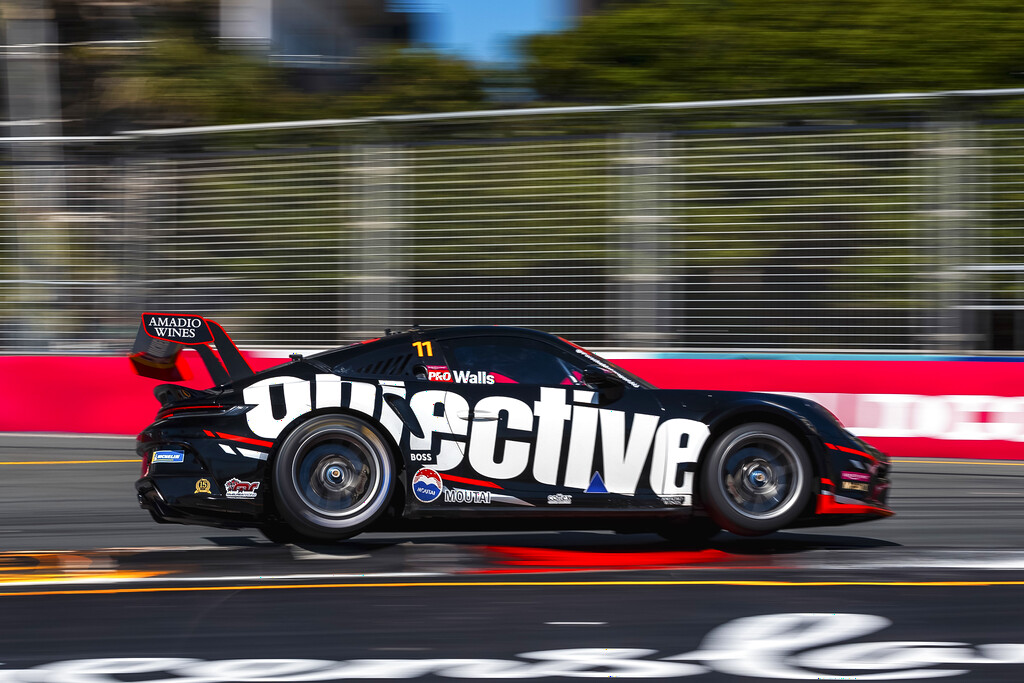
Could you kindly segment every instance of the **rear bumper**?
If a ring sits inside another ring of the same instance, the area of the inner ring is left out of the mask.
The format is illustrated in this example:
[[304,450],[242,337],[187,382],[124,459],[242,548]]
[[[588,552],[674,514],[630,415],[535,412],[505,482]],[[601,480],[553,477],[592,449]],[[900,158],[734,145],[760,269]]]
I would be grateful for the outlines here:
[[168,499],[161,491],[156,481],[150,477],[144,477],[135,483],[139,505],[150,513],[154,520],[160,523],[190,524],[231,529],[237,529],[258,526],[258,519],[252,515],[225,508],[219,500],[211,499],[204,504],[200,501],[190,501],[188,505],[179,504],[175,499]]

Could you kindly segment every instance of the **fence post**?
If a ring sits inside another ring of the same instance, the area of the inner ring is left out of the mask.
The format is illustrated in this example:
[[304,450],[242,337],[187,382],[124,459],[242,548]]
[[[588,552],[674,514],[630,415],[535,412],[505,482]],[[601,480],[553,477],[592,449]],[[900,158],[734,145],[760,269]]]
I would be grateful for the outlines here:
[[61,219],[64,204],[63,157],[59,79],[57,71],[56,26],[50,3],[45,0],[12,0],[3,6],[2,33],[5,40],[4,65],[9,119],[18,126],[18,135],[41,139],[15,143],[11,148],[17,248],[18,312],[14,315],[13,344],[23,350],[44,351],[68,330],[60,325],[63,271],[62,262],[66,255],[66,239]]
[[397,275],[401,266],[399,251],[401,247],[396,232],[395,207],[398,190],[398,179],[402,173],[401,158],[397,148],[383,145],[368,145],[360,148],[359,176],[358,183],[360,195],[359,236],[359,275],[358,300],[359,333],[365,336],[379,336],[388,328],[410,323],[396,318]]
[[121,279],[124,311],[129,322],[128,332],[132,333],[137,323],[136,316],[150,308],[150,257],[149,242],[152,223],[147,211],[147,204],[150,193],[150,180],[147,163],[137,157],[121,156],[123,202],[121,219],[124,243],[124,257],[119,275]]
[[967,194],[970,182],[966,161],[971,153],[969,138],[970,126],[962,115],[954,115],[940,121],[932,152],[936,158],[936,182],[934,206],[934,241],[936,257],[936,268],[933,281],[936,307],[936,317],[932,338],[935,349],[948,352],[963,352],[973,346],[965,308],[965,279],[968,275],[965,232],[970,222],[970,213]]
[[661,312],[662,277],[659,267],[659,254],[663,216],[661,177],[665,167],[661,156],[662,138],[656,135],[631,133],[620,136],[620,152],[618,163],[620,171],[622,196],[619,215],[619,247],[622,253],[611,256],[619,259],[620,294],[617,315],[623,330],[621,335],[613,333],[612,344],[639,347],[651,347],[661,341],[663,336],[658,329]]

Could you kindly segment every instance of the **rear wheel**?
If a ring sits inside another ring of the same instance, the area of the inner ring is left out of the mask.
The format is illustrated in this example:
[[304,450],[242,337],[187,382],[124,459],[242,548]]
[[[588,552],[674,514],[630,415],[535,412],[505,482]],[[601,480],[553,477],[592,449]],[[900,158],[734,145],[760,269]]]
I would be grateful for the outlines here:
[[[375,520],[385,509],[394,487],[394,466],[388,442],[373,426],[355,417],[332,415],[314,418],[301,425],[285,439],[275,460],[273,470],[274,501],[278,512],[288,526],[299,536],[327,540],[347,538],[357,533]],[[275,528],[271,533],[279,538],[287,536]]]
[[752,536],[770,533],[788,525],[798,517],[808,502],[811,492],[811,466],[805,448],[793,434],[778,426],[766,423],[751,423],[733,428],[717,439],[702,464],[700,478],[702,499],[712,520],[724,529],[740,535]]

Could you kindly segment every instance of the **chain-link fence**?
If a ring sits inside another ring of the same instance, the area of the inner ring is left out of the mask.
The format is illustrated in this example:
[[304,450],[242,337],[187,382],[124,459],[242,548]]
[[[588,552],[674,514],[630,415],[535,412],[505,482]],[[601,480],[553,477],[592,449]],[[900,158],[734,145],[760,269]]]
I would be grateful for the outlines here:
[[9,139],[0,151],[0,351],[7,353],[88,353],[126,350],[142,310],[200,313],[221,321],[242,347],[322,348],[412,325],[505,324],[540,328],[602,349],[703,350],[1010,352],[1024,350],[1024,129],[1021,92],[917,95],[529,110],[137,132],[109,138]]

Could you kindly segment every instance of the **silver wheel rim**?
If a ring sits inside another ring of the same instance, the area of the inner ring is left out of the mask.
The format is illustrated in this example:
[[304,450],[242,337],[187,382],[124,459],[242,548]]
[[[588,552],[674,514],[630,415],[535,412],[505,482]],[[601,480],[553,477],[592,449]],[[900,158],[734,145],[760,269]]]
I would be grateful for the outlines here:
[[345,526],[356,524],[375,513],[382,503],[390,483],[390,468],[376,439],[358,430],[339,427],[316,432],[306,437],[300,445],[291,466],[291,478],[293,487],[306,507],[318,517],[329,519],[337,524],[343,522]]
[[784,440],[769,433],[758,432],[739,435],[727,445],[721,463],[718,485],[728,504],[737,512],[750,519],[767,520],[782,516],[794,506],[804,485],[804,472],[798,455],[791,445]]

